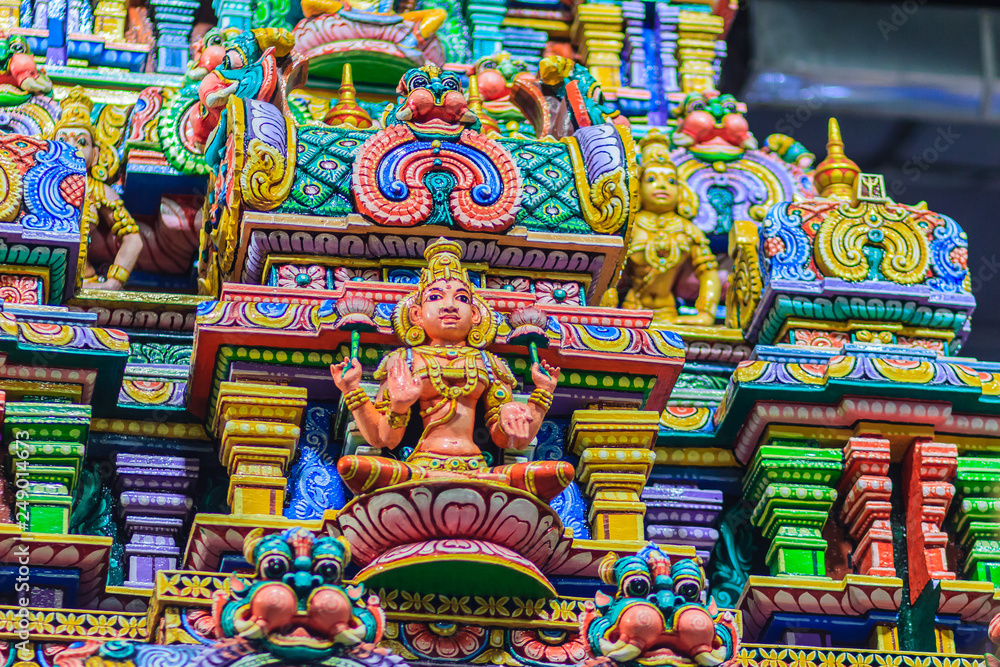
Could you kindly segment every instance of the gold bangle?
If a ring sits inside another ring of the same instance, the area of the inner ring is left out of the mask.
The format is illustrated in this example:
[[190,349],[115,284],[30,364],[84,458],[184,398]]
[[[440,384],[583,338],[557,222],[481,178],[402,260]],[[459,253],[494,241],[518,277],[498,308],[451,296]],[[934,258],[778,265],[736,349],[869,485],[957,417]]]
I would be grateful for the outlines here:
[[122,266],[113,263],[108,269],[106,276],[108,280],[114,279],[119,281],[123,285],[127,282],[130,276],[130,272]]
[[546,411],[551,407],[553,400],[553,394],[547,390],[536,388],[529,397],[528,401],[534,403]]
[[362,388],[358,388],[344,395],[344,400],[348,408],[352,412],[366,403],[370,401],[370,400],[366,392]]
[[386,416],[388,426],[392,429],[406,428],[410,420],[410,412],[402,413],[390,412]]

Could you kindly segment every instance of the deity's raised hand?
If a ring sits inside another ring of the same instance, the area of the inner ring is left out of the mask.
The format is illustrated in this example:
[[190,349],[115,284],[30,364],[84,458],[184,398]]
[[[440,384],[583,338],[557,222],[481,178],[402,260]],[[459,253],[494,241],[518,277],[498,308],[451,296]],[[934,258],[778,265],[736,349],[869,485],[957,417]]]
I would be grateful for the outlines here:
[[391,363],[388,370],[387,385],[391,402],[391,410],[398,414],[405,413],[419,399],[422,389],[422,385],[420,381],[414,378],[408,365],[400,354]]
[[[532,364],[531,371],[532,380],[535,386],[540,389],[551,392],[557,387],[559,375],[561,370],[560,368],[551,366],[548,362],[541,360],[541,368],[538,363]],[[542,371],[543,367],[548,374]]]
[[362,375],[362,367],[359,361],[354,358],[346,358],[341,362],[331,366],[331,373],[335,384],[340,391],[345,394],[360,387],[360,382]]

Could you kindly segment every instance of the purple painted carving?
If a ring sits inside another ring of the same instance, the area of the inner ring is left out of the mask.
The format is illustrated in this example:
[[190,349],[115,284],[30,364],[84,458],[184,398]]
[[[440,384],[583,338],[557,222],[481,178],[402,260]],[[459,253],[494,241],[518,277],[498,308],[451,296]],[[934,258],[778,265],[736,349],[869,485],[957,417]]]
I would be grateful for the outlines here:
[[166,456],[118,453],[116,457],[116,491],[121,493],[119,511],[124,518],[129,540],[125,548],[129,564],[126,586],[153,587],[156,572],[160,570],[176,569],[181,550],[178,542],[186,518],[192,506],[191,492],[198,475],[198,462],[194,459]]
[[713,527],[722,508],[723,496],[720,491],[699,489],[695,487],[671,484],[653,484],[644,489],[641,497],[646,506],[646,524],[647,538],[656,543],[693,546],[698,556],[707,563],[720,533]]

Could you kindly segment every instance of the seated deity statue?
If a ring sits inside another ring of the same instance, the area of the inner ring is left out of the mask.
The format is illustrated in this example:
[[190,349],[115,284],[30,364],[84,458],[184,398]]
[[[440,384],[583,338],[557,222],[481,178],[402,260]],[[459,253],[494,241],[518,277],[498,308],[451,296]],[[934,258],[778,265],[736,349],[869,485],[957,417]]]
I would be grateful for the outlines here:
[[422,50],[430,39],[434,37],[447,19],[447,11],[440,8],[429,8],[396,13],[393,6],[393,0],[302,0],[301,7],[306,18],[326,14],[338,14],[344,18],[364,22],[384,22],[386,18],[397,18],[413,24],[412,30],[399,45],[402,49],[415,52]]
[[[108,183],[118,170],[118,157],[113,147],[103,142],[91,122],[93,103],[80,88],[73,88],[61,103],[61,119],[56,123],[52,139],[67,143],[76,148],[87,168],[85,199],[82,211],[81,226],[87,232],[87,247],[81,251],[83,287],[104,290],[118,290],[126,283],[142,252],[143,242],[138,225],[127,210],[119,195]],[[115,249],[114,259],[104,276],[98,275],[91,261],[89,252],[91,240],[104,231],[108,245]]]
[[[654,130],[640,144],[642,162],[639,168],[641,209],[636,216],[634,230],[628,250],[631,285],[621,307],[628,309],[646,309],[654,311],[654,323],[705,325],[714,324],[721,293],[718,263],[705,234],[693,224],[698,202],[696,195],[679,177],[677,167],[671,162],[668,139]],[[675,295],[681,273],[689,262],[700,287],[694,306],[697,314],[679,315]]]
[[442,238],[429,245],[424,253],[429,265],[421,271],[418,289],[396,305],[393,328],[407,346],[388,354],[374,375],[382,383],[373,404],[360,385],[362,369],[357,359],[348,359],[331,367],[331,372],[364,439],[373,447],[394,449],[402,444],[413,406],[418,404],[423,430],[406,462],[382,457],[344,456],[337,465],[344,483],[357,495],[411,480],[428,479],[473,479],[494,481],[529,492],[545,502],[567,487],[573,476],[573,465],[561,461],[527,462],[489,468],[479,447],[473,442],[477,403],[484,401],[486,427],[492,440],[499,448],[524,450],[536,436],[552,400],[560,370],[543,361],[532,365],[531,374],[535,387],[526,405],[512,399],[516,381],[505,361],[484,349],[492,343],[498,328],[494,313],[478,293],[460,262],[460,245]]

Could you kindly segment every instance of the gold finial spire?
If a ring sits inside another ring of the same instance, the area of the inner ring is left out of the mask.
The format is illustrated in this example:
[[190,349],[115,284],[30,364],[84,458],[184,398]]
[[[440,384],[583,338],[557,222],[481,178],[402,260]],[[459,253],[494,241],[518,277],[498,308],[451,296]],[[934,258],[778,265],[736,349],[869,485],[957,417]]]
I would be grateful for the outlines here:
[[499,123],[484,110],[478,87],[478,80],[476,74],[472,73],[469,77],[468,93],[467,97],[469,110],[478,117],[482,126],[480,131],[483,135],[492,132],[500,133]]
[[347,63],[343,65],[341,84],[339,90],[339,98],[337,102],[330,110],[324,119],[327,124],[333,126],[348,126],[360,129],[367,129],[373,126],[373,122],[369,114],[356,100],[356,91],[354,86],[351,65]]
[[821,197],[850,200],[855,196],[854,188],[860,169],[855,162],[846,156],[838,122],[835,118],[830,118],[828,129],[827,157],[817,166],[814,172],[814,182]]

